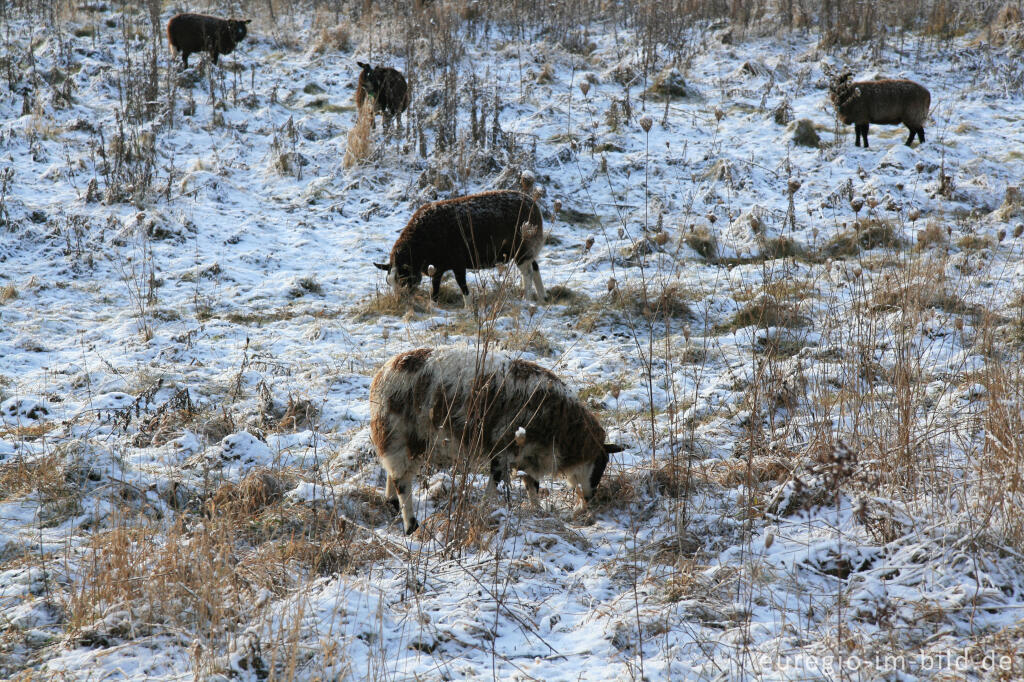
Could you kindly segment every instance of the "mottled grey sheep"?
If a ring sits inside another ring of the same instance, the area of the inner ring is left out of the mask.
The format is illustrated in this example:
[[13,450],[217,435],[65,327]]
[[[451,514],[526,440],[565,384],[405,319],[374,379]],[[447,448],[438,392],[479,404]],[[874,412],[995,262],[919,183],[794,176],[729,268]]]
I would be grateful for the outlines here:
[[191,53],[208,51],[212,58],[213,63],[217,64],[219,55],[231,53],[234,49],[247,35],[247,25],[252,20],[223,19],[207,15],[190,13],[181,13],[172,17],[167,23],[167,34],[170,47],[181,54],[184,68],[188,68],[188,59]]
[[498,353],[486,353],[464,346],[433,349],[423,348],[394,355],[375,375],[370,386],[370,436],[387,476],[384,495],[391,505],[400,507],[406,534],[414,532],[418,526],[411,504],[412,479],[424,461],[443,468],[459,463],[490,468],[489,494],[504,480],[508,486],[512,470],[524,471],[523,479],[531,503],[538,504],[539,478],[558,475],[564,477],[585,505],[590,500],[603,475],[610,453],[622,451],[622,446],[605,443],[605,432],[596,418],[554,373],[533,363]]
[[830,86],[830,98],[835,106],[840,120],[845,124],[854,124],[856,133],[855,145],[859,146],[862,138],[867,149],[869,124],[905,124],[910,132],[906,145],[910,146],[916,133],[921,143],[925,142],[924,125],[930,106],[930,93],[926,88],[912,81],[889,79],[859,82],[850,82],[852,75],[847,72],[834,79]]

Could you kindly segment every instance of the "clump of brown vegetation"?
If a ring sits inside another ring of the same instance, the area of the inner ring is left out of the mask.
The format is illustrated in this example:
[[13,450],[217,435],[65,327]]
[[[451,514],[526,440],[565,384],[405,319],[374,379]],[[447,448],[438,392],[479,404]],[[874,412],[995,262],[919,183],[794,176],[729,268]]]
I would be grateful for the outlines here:
[[829,257],[849,257],[857,255],[861,250],[869,250],[877,248],[901,248],[905,243],[899,235],[899,227],[891,221],[878,218],[856,220],[852,229],[843,231],[830,239],[823,247],[823,254]]

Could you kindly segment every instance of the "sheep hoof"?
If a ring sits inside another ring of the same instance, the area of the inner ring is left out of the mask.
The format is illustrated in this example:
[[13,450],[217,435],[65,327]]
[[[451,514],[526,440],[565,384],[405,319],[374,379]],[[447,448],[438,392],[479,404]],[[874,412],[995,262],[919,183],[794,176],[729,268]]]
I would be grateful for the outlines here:
[[417,530],[419,526],[417,519],[415,517],[411,519],[409,524],[405,529],[406,536],[409,536]]

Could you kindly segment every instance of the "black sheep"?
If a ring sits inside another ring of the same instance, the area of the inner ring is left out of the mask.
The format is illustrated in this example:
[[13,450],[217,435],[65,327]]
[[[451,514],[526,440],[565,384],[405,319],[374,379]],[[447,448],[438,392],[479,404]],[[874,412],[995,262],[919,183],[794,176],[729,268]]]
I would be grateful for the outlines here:
[[367,95],[373,99],[374,111],[382,111],[385,117],[385,127],[389,125],[390,117],[397,117],[400,124],[402,113],[407,109],[410,99],[408,84],[402,73],[392,67],[372,67],[367,63],[357,62],[361,69],[358,79],[355,96],[357,106],[361,107]]
[[486,192],[434,202],[420,207],[413,215],[392,248],[389,263],[373,263],[377,267],[388,272],[388,281],[396,292],[409,293],[418,285],[424,273],[432,277],[432,298],[436,301],[443,275],[451,269],[468,306],[469,291],[466,282],[466,271],[493,267],[499,263],[515,262],[521,271],[526,295],[533,286],[535,298],[543,302],[545,295],[536,259],[544,243],[543,220],[540,208],[533,199],[517,191],[498,190]]
[[247,35],[247,25],[251,20],[223,19],[207,15],[188,13],[181,13],[174,16],[168,21],[167,28],[168,41],[172,50],[179,52],[182,56],[184,68],[188,68],[189,55],[196,52],[210,52],[213,63],[217,64],[219,54],[230,54],[234,49]]
[[930,109],[930,93],[924,86],[909,80],[886,79],[873,81],[851,82],[852,75],[847,71],[830,83],[830,97],[835,106],[840,120],[845,124],[854,124],[856,135],[855,144],[859,147],[862,138],[867,149],[869,124],[904,124],[910,132],[906,145],[910,146],[916,134],[921,143],[925,142],[924,125]]

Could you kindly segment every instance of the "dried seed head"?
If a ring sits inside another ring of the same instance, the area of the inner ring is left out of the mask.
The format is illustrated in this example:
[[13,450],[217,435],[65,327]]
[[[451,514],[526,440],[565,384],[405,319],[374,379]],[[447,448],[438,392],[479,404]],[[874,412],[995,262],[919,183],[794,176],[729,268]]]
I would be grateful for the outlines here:
[[725,112],[720,108],[716,107],[714,113],[715,119],[720,122],[725,116]]
[[764,541],[764,545],[765,549],[769,549],[774,542],[775,537],[773,533],[769,532],[765,535]]
[[659,231],[654,234],[652,238],[655,244],[659,246],[663,246],[669,241],[668,233],[664,231]]
[[616,285],[616,281],[614,277],[608,279],[607,286],[607,288],[608,292],[612,292],[615,289]]
[[388,339],[390,335],[390,330],[385,327],[381,329],[381,334],[384,340]]
[[866,198],[866,202],[869,207],[873,209],[879,204],[879,200],[872,196]]
[[590,250],[593,246],[595,242],[595,238],[591,235],[592,236],[588,236],[584,244],[584,251],[586,252]]
[[799,190],[802,184],[799,180],[795,179],[791,179],[788,184],[788,193],[793,194],[798,190]]
[[430,264],[427,268],[427,274],[428,276],[433,277],[436,271],[436,269],[434,265]]
[[589,81],[583,80],[579,85],[580,90],[585,97],[588,95],[590,89],[590,85]]
[[1015,226],[1014,233],[1014,237],[1020,237],[1024,232],[1024,223],[1019,223]]
[[908,212],[908,219],[913,222],[919,219],[921,215],[921,211],[917,209],[913,209]]
[[620,396],[621,388],[618,384],[612,386],[610,390],[610,394],[611,394],[613,398],[617,400]]
[[857,213],[863,208],[864,202],[864,198],[859,196],[854,196],[850,201],[850,205],[853,210]]
[[520,176],[520,180],[521,188],[524,193],[529,194],[533,191],[536,180],[535,175],[530,171],[523,171]]
[[652,118],[648,116],[644,116],[639,120],[639,124],[646,134],[649,132],[653,124]]
[[998,236],[998,241],[1001,242],[1006,238],[1007,233],[1005,229],[1000,229],[997,236]]
[[709,213],[705,215],[707,220],[710,224],[714,224],[716,222],[717,218],[714,213]]
[[553,203],[553,209],[555,214],[557,214],[561,211],[562,204],[561,200],[557,199],[555,199]]

